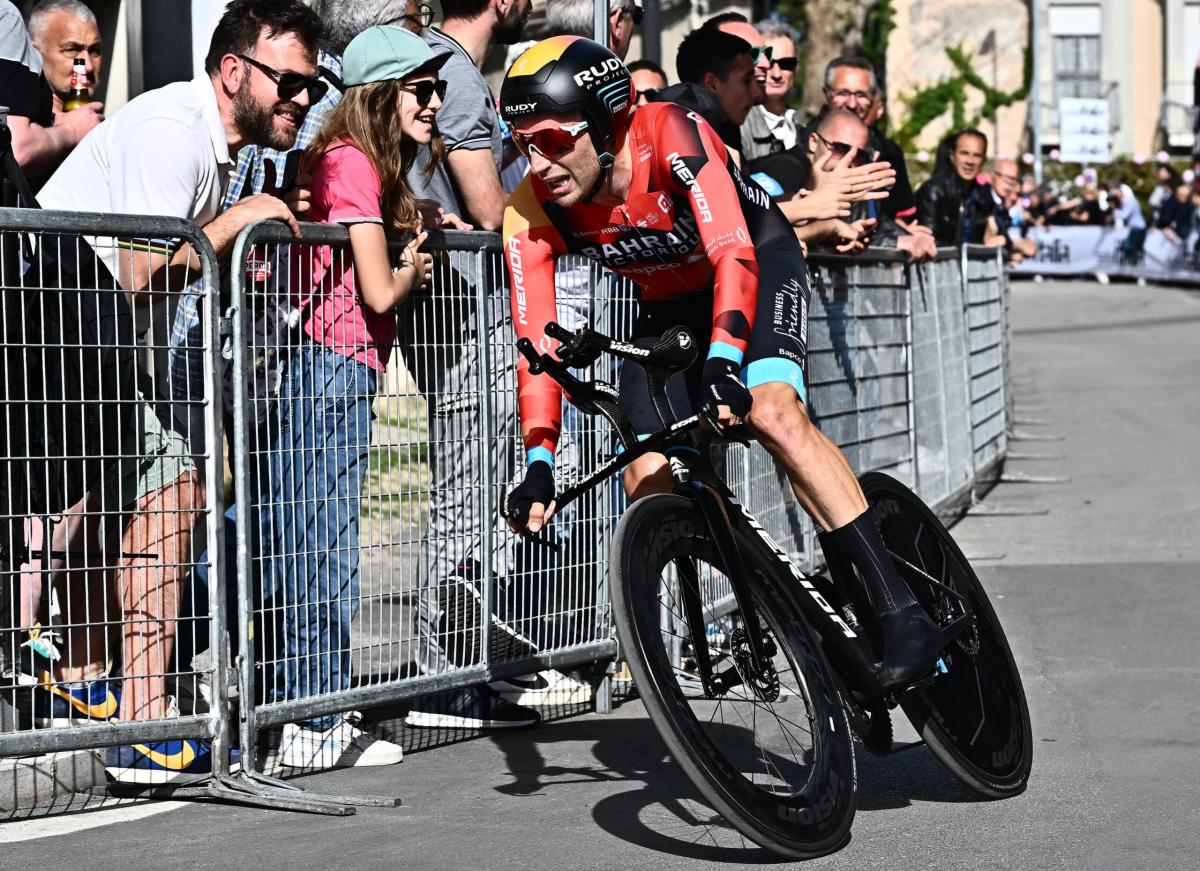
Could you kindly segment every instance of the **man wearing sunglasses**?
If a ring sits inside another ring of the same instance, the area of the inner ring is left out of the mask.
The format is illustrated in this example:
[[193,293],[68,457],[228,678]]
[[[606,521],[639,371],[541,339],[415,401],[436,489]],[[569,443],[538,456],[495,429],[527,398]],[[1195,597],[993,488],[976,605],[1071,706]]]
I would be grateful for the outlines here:
[[[866,198],[852,204],[850,214],[845,220],[826,221],[798,229],[798,235],[807,240],[824,241],[835,246],[841,253],[857,253],[868,243],[877,248],[898,249],[908,254],[910,262],[927,261],[937,256],[936,244],[929,232],[912,232],[891,219],[881,207],[890,198],[890,194],[879,200]],[[857,114],[846,109],[835,109],[825,113],[808,134],[806,144],[811,174],[804,187],[820,191],[823,177],[829,174],[832,166],[847,160],[850,166],[863,167],[874,161],[880,161],[877,166],[887,167],[875,150],[870,128]]]
[[731,11],[714,16],[705,21],[701,28],[715,29],[744,40],[752,46],[751,57],[755,73],[754,77],[758,87],[756,102],[761,102],[763,98],[763,88],[771,67],[773,50],[759,30],[755,28],[743,14]]
[[[317,43],[322,30],[319,18],[299,0],[233,0],[216,25],[201,76],[141,94],[86,136],[38,194],[42,207],[95,214],[145,214],[187,219],[200,226],[219,257],[227,255],[237,234],[253,221],[276,219],[299,231],[288,203],[267,194],[248,197],[223,213],[219,210],[237,150],[249,144],[291,147],[309,108],[325,91],[315,76]],[[156,380],[141,372],[137,384],[155,384],[139,396],[138,427],[123,431],[122,457],[107,468],[91,495],[105,500],[104,511],[125,513],[125,534],[135,540],[169,542],[170,553],[190,553],[192,527],[205,499],[177,414],[166,395],[165,354],[155,353]],[[161,664],[172,659],[185,559],[179,564],[143,574],[140,566],[119,568],[115,576],[121,602],[138,603],[123,643],[124,687],[119,716],[123,721],[167,716],[168,698]],[[148,330],[155,312],[166,308],[163,290],[181,290],[201,266],[190,245],[166,240],[117,239],[114,245],[97,245],[95,252],[132,304],[132,333]],[[137,780],[151,773],[166,780],[210,772],[212,751],[206,740],[111,747],[106,754],[106,771],[114,780]],[[125,376],[125,372],[95,374],[96,381]]]
[[[897,575],[847,460],[833,443],[811,424],[805,404],[806,324],[809,292],[804,254],[789,222],[757,183],[740,172],[714,130],[699,115],[673,103],[649,103],[628,120],[632,91],[628,70],[607,49],[581,37],[556,37],[531,47],[512,65],[502,86],[500,108],[517,144],[530,158],[531,174],[511,197],[503,222],[514,326],[518,336],[546,348],[545,324],[557,318],[554,266],[559,256],[583,255],[636,284],[640,308],[627,342],[649,344],[673,326],[685,325],[705,350],[670,388],[672,408],[681,416],[700,412],[723,425],[745,425],[784,471],[799,501],[823,529],[822,546],[855,564],[877,600],[893,604],[883,615],[884,655],[878,678],[888,688],[902,685],[932,669],[942,636]],[[553,513],[554,465],[562,419],[562,391],[549,377],[532,375],[524,358],[518,360],[519,406],[527,463],[525,479],[505,498],[503,513],[513,531],[538,532]],[[624,366],[619,377],[618,401],[637,434],[647,435],[660,429],[640,367]],[[631,499],[668,490],[673,485],[665,456],[648,454],[631,463],[623,477]]]
[[[245,145],[291,148],[310,106],[324,95],[327,86],[315,77],[316,44],[322,30],[318,17],[297,0],[234,0],[216,26],[202,76],[142,94],[90,134],[51,178],[38,197],[44,207],[95,213],[153,214],[190,219],[202,227],[219,255],[226,254],[240,230],[253,221],[275,218],[297,227],[292,211],[278,198],[264,194],[243,199],[223,214],[219,210],[235,155]],[[125,288],[140,293],[164,268],[199,268],[187,247],[168,253],[97,251]]]
[[797,55],[798,32],[786,22],[769,19],[758,23],[757,28],[771,53],[765,81],[763,102],[752,109],[742,127],[743,157],[747,161],[789,149],[796,145],[798,138],[798,127],[795,112],[788,104],[794,85],[798,60]]

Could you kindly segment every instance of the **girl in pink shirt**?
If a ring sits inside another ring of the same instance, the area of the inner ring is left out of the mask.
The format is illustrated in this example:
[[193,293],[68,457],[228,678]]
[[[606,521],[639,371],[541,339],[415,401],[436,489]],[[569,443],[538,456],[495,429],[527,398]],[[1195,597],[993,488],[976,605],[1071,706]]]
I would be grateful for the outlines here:
[[[397,27],[372,27],[352,40],[342,58],[345,93],[304,155],[304,169],[312,174],[311,220],[348,225],[349,250],[321,246],[305,249],[306,262],[294,291],[302,315],[304,335],[284,366],[280,388],[277,437],[270,451],[271,498],[267,533],[272,543],[273,612],[281,614],[283,640],[270,701],[325,697],[350,687],[351,626],[360,598],[358,533],[361,495],[371,447],[372,406],[381,373],[385,372],[395,336],[395,307],[430,277],[431,259],[419,250],[425,239],[417,203],[406,179],[419,145],[432,143],[435,115],[446,87],[436,76],[447,55],[436,56],[418,36]],[[391,764],[400,761],[401,749],[393,743],[373,740],[337,712],[284,727],[279,762],[293,768]],[[411,239],[394,258],[385,235],[389,229]]]

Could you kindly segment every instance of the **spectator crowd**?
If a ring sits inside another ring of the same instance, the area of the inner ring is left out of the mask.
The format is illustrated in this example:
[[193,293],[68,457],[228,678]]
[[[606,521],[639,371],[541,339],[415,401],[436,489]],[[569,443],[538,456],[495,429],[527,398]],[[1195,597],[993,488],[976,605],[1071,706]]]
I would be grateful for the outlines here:
[[[263,336],[279,338],[281,352],[259,359],[252,391],[268,409],[250,424],[249,470],[254,505],[226,517],[257,529],[260,607],[279,624],[257,634],[278,649],[260,652],[262,697],[268,703],[322,696],[351,688],[350,629],[361,596],[358,517],[374,418],[372,405],[394,347],[427,403],[432,457],[416,668],[437,674],[458,664],[437,639],[447,634],[446,577],[479,590],[482,543],[494,519],[479,516],[472,494],[490,461],[499,480],[511,480],[513,458],[454,448],[476,438],[485,412],[501,433],[516,419],[514,373],[496,365],[484,372],[473,333],[450,305],[398,332],[394,309],[446,269],[421,248],[430,229],[498,230],[509,193],[526,171],[481,68],[497,46],[519,50],[531,0],[443,0],[438,24],[428,4],[396,0],[232,0],[216,27],[201,76],[146,92],[106,118],[100,101],[64,111],[82,67],[90,90],[102,82],[105,50],[95,16],[80,0],[40,0],[26,23],[10,0],[0,0],[0,97],[11,138],[5,171],[29,206],[95,215],[157,215],[193,221],[219,259],[228,259],[240,232],[257,221],[280,221],[299,237],[301,220],[348,225],[353,260],[316,245],[284,274],[309,276],[309,287],[284,294],[289,304],[259,313]],[[178,240],[122,240],[90,249],[80,240],[33,251],[34,270],[98,290],[95,299],[78,294],[76,318],[60,317],[59,331],[87,329],[108,356],[67,357],[68,375],[128,366],[119,421],[84,415],[78,425],[109,460],[46,472],[56,499],[25,507],[8,539],[25,541],[1,656],[12,680],[28,678],[44,698],[38,724],[147,720],[179,715],[168,674],[181,671],[179,628],[195,564],[193,528],[204,510],[203,456],[222,447],[203,444],[206,302],[196,250]],[[1024,178],[1017,160],[989,156],[988,137],[976,129],[957,130],[942,141],[932,175],[914,190],[903,150],[882,128],[886,108],[876,69],[860,56],[828,58],[821,111],[805,119],[793,105],[802,36],[787,22],[726,12],[685,36],[669,70],[650,60],[632,60],[633,107],[669,100],[697,112],[717,131],[737,164],[773,198],[807,250],[847,255],[893,249],[911,263],[930,260],[940,247],[972,243],[1004,248],[1013,263],[1037,253],[1028,229],[1041,224],[1122,222],[1134,250],[1150,225],[1183,241],[1200,233],[1200,192],[1165,170],[1146,216],[1128,184],[1089,182],[1062,198]],[[539,704],[586,699],[591,689],[580,676],[548,672],[417,699],[408,714],[408,725],[507,728],[539,723]],[[349,711],[305,718],[270,737],[283,764],[296,769],[399,763],[399,744],[368,735]],[[201,740],[112,747],[105,758],[111,778],[137,782],[210,771],[211,745]],[[608,47],[624,61],[642,18],[641,0],[609,0]],[[549,34],[593,34],[593,0],[555,0],[546,8]],[[142,332],[170,312],[170,337],[151,365],[117,353],[118,337]],[[566,265],[559,270],[560,301],[587,322],[588,272]],[[534,653],[537,646],[518,625],[497,621],[510,652]],[[494,310],[477,322],[500,342],[508,313]],[[10,370],[37,368],[8,349]],[[79,554],[118,553],[101,568]],[[390,254],[385,230],[402,234],[403,246]]]

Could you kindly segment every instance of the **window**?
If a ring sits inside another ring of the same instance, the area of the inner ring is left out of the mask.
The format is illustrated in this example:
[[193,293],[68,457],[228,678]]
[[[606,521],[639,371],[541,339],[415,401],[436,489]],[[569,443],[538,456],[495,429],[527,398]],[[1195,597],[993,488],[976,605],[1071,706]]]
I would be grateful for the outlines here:
[[1065,97],[1100,98],[1105,96],[1101,81],[1100,35],[1054,35],[1052,50],[1056,100]]
[[1101,35],[1103,15],[1101,5],[1097,3],[1056,3],[1052,0],[1048,14],[1054,82],[1054,100],[1056,104],[1060,98],[1102,98],[1107,96],[1101,77]]

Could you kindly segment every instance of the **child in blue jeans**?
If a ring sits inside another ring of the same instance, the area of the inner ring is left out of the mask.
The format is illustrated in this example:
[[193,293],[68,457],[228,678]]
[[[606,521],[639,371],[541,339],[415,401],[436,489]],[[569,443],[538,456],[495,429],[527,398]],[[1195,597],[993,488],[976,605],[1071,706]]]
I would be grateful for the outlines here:
[[[271,567],[275,609],[281,612],[284,649],[275,652],[282,661],[271,702],[325,695],[349,688],[351,625],[360,601],[358,516],[371,439],[372,403],[395,341],[395,306],[430,277],[431,258],[419,250],[425,239],[414,194],[405,179],[419,146],[433,140],[435,115],[446,87],[436,74],[449,55],[435,55],[422,39],[399,27],[381,26],[366,30],[349,44],[342,59],[346,92],[305,154],[304,167],[312,176],[311,221],[347,224],[350,238],[349,253],[321,246],[305,250],[307,262],[297,271],[303,285],[293,289],[303,322],[302,335],[283,371],[278,406],[278,436],[270,452],[271,498],[264,518],[272,544]],[[307,769],[397,763],[403,758],[400,746],[364,735],[346,716],[335,714],[286,725],[282,734],[279,761],[289,767]],[[393,269],[385,229],[413,234]]]

